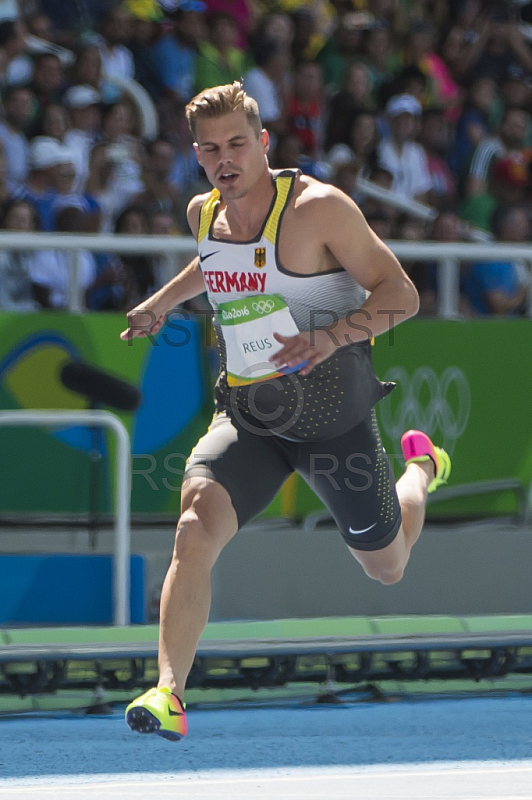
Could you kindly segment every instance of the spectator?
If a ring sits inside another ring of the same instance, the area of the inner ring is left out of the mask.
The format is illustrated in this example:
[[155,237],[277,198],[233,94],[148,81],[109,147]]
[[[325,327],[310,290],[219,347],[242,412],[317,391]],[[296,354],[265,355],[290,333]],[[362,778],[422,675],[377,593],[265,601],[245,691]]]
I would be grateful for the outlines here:
[[159,23],[163,15],[159,6],[154,2],[150,4],[136,4],[130,3],[128,6],[133,18],[131,38],[128,45],[133,57],[135,80],[143,86],[155,102],[158,100],[163,90],[163,86],[158,76],[150,49],[158,37]]
[[254,54],[256,66],[247,72],[244,79],[244,87],[247,94],[255,99],[258,104],[262,122],[264,126],[273,138],[272,147],[275,147],[275,137],[285,131],[286,125],[286,116],[285,99],[283,95],[283,84],[286,79],[286,74],[289,69],[289,58],[282,46],[273,40],[264,40],[257,48]]
[[[518,64],[513,63],[508,68],[500,84],[500,93],[496,95],[494,102],[490,108],[489,123],[494,128],[498,128],[502,120],[505,108],[521,108],[530,110],[530,106],[532,99],[532,74],[527,72]],[[532,144],[530,126],[527,133],[527,144]]]
[[10,192],[20,188],[26,177],[28,170],[28,144],[25,132],[31,120],[33,99],[33,94],[30,88],[19,86],[10,86],[3,92],[4,119],[0,124],[0,139],[2,143],[7,163],[7,179]]
[[50,43],[55,43],[55,33],[52,21],[49,17],[41,13],[36,13],[25,17],[25,22],[27,29],[30,34]]
[[37,212],[41,230],[46,231],[53,231],[54,224],[52,206],[57,194],[58,166],[69,162],[72,157],[68,149],[55,140],[47,137],[37,137],[31,141],[29,149],[29,172],[26,183],[16,194],[17,198],[32,203]]
[[158,78],[165,91],[174,99],[182,103],[186,103],[194,96],[195,65],[198,44],[206,38],[206,32],[204,20],[205,5],[202,0],[181,0],[172,15],[173,25],[173,32],[162,36],[151,46],[150,51]]
[[[30,271],[35,297],[42,307],[48,309],[66,309],[69,300],[71,275],[74,267],[74,259],[77,259],[77,269],[78,285],[84,294],[95,279],[96,273],[95,263],[92,255],[86,251],[75,253],[63,251],[52,251],[47,254],[47,259],[42,258],[32,265]],[[55,220],[55,227],[57,231],[68,233],[84,233],[86,229],[86,219],[84,214],[78,207],[67,207],[60,209]]]
[[461,94],[460,90],[444,60],[435,51],[435,36],[436,32],[432,24],[425,20],[419,20],[412,25],[408,36],[407,45],[408,60],[428,76],[430,82],[427,100],[427,106],[435,106],[445,109],[447,119],[456,120],[460,112]]
[[530,155],[525,151],[517,151],[493,161],[493,165],[488,178],[488,189],[482,194],[463,199],[459,207],[460,216],[468,223],[483,230],[491,233],[491,222],[494,211],[499,204],[524,204],[530,184]]
[[270,12],[262,15],[258,20],[252,35],[250,45],[253,52],[259,47],[262,42],[268,40],[274,40],[287,55],[290,61],[292,44],[294,37],[294,23],[292,18],[288,14],[279,12]]
[[135,202],[142,206],[148,206],[161,209],[171,214],[175,212],[180,205],[181,198],[178,187],[170,181],[174,165],[176,153],[172,144],[164,139],[158,138],[147,145],[147,158],[146,167],[144,172],[145,190],[137,196]]
[[44,108],[40,126],[37,131],[37,136],[44,136],[54,138],[59,142],[63,143],[66,135],[70,128],[70,120],[65,107],[58,103],[51,103]]
[[65,80],[64,71],[60,59],[55,55],[51,53],[42,53],[34,58],[35,69],[32,84],[32,88],[36,102],[36,107],[33,114],[33,122],[32,129],[36,132],[42,123],[42,118],[45,108],[52,103],[59,103],[61,96],[61,92]]
[[76,85],[69,88],[65,94],[63,100],[69,111],[72,125],[64,137],[64,143],[77,155],[75,164],[77,173],[76,188],[82,192],[86,184],[89,174],[91,150],[100,138],[101,126],[100,96],[94,87],[87,85]]
[[89,44],[79,49],[73,69],[73,85],[82,85],[91,87],[99,93],[101,88],[102,80],[102,58],[99,47],[95,44]]
[[[33,262],[40,255],[32,251],[0,251],[0,310],[25,312],[34,311],[38,306],[34,297],[30,274]],[[34,207],[25,201],[15,200],[7,204],[4,208],[0,224],[0,229],[29,234],[37,229],[36,213]]]
[[380,164],[393,175],[392,189],[406,199],[415,199],[423,201],[431,188],[431,181],[425,153],[420,145],[415,141],[421,110],[420,104],[413,96],[404,94],[395,96],[390,99],[386,107],[386,113],[390,128],[390,136],[378,145],[378,155]]
[[[150,295],[155,287],[155,279],[153,267],[149,258],[143,255],[119,254],[110,257],[108,263],[100,272],[91,289],[89,303],[90,307],[94,308],[96,292],[98,291],[99,309],[129,310]],[[130,206],[120,214],[115,223],[114,232],[118,234],[146,235],[148,231],[148,217],[140,207]],[[101,300],[105,296],[105,305]]]
[[231,83],[240,79],[245,70],[245,53],[236,46],[238,29],[235,19],[228,13],[219,11],[206,16],[208,39],[199,43],[195,69],[195,91],[199,92],[209,87]]
[[376,211],[365,218],[369,226],[380,239],[385,240],[391,239],[393,230],[393,221],[390,216],[383,212]]
[[[465,289],[467,298],[471,306],[478,314],[515,315],[522,313],[530,290],[530,273],[525,264],[519,260],[518,261],[482,262],[472,265],[465,279]],[[528,242],[530,233],[529,219],[525,208],[514,205],[501,205],[494,210],[492,221],[492,228],[497,241],[509,243]]]
[[[418,291],[420,299],[420,313],[426,316],[434,316],[437,312],[437,295],[439,275],[439,268],[437,262],[418,262],[410,275],[414,282]],[[466,236],[467,227],[459,217],[452,210],[445,210],[440,213],[433,223],[429,239],[435,242],[456,242],[463,241]],[[460,311],[462,315],[470,315],[470,310],[462,294],[460,300]]]
[[205,0],[206,9],[209,14],[214,14],[221,12],[229,15],[234,21],[237,28],[235,46],[242,51],[245,52],[248,42],[248,38],[252,32],[254,17],[256,13],[255,8],[255,4],[250,0]]
[[475,78],[487,74],[494,77],[498,82],[504,78],[505,74],[512,63],[518,63],[527,72],[532,72],[532,53],[524,38],[513,9],[503,4],[493,10],[490,18],[486,21],[478,39],[473,48],[475,58],[474,62],[469,64],[470,76]]
[[493,159],[509,154],[524,147],[528,128],[530,121],[530,115],[522,109],[510,108],[504,114],[498,135],[483,139],[476,148],[471,163],[466,189],[467,196],[472,197],[480,195],[486,192],[490,168]]
[[374,106],[369,75],[367,68],[361,61],[356,61],[349,66],[341,91],[332,96],[329,104],[326,127],[325,142],[325,147],[328,151],[332,146],[338,143],[349,144],[350,132],[354,116],[360,112],[370,111]]
[[141,142],[133,135],[135,119],[132,107],[127,103],[122,101],[111,106],[105,111],[102,125],[103,129],[103,140],[93,148],[91,155],[88,180],[86,186],[87,192],[94,197],[102,208],[102,226],[104,230],[109,230],[115,218],[134,197],[144,191],[143,171],[145,155]]
[[316,60],[322,65],[323,73],[323,80],[326,90],[329,95],[339,91],[344,83],[347,71],[352,61],[360,57],[363,31],[368,24],[365,15],[350,12],[337,17],[332,35],[325,43],[323,47],[316,56]]
[[466,95],[463,109],[456,125],[454,141],[451,147],[449,162],[452,169],[457,175],[459,179],[463,177],[470,164],[475,149],[482,141],[488,137],[490,129],[489,125],[490,113],[497,96],[497,85],[492,78],[486,76],[476,80],[470,87]]
[[364,34],[363,45],[363,58],[368,70],[374,96],[377,97],[382,86],[392,82],[396,74],[400,71],[401,63],[398,54],[394,51],[390,29],[383,21],[376,20]]
[[296,135],[302,142],[304,154],[314,159],[318,158],[322,151],[323,145],[324,116],[322,74],[320,65],[315,62],[300,62],[296,67],[294,75],[293,91],[288,103],[287,124],[288,131]]
[[291,52],[294,63],[313,60],[322,48],[325,40],[318,30],[318,22],[316,17],[315,10],[310,4],[302,4],[292,12],[292,19],[294,23],[294,34],[291,46]]
[[101,89],[104,102],[111,103],[116,102],[121,95],[121,89],[116,87],[113,83],[113,78],[122,79],[133,78],[135,70],[132,54],[125,44],[131,37],[133,19],[124,5],[118,5],[110,9],[102,18],[100,28],[101,34],[98,43],[101,59],[103,82]]
[[31,82],[34,70],[32,61],[27,53],[27,47],[25,39],[26,31],[24,24],[19,19],[5,19],[0,22],[0,50],[3,75],[2,85],[6,86],[27,84]]
[[186,217],[186,206],[193,195],[208,190],[206,178],[202,177],[203,173],[199,166],[193,146],[192,137],[186,119],[183,108],[168,100],[159,101],[158,107],[160,127],[160,138],[163,138],[173,146],[175,154],[173,167],[168,179],[177,189],[181,198],[180,207],[177,211],[179,226],[188,231],[188,223]]
[[431,185],[427,198],[429,204],[439,209],[449,208],[456,202],[457,187],[453,176],[444,156],[448,151],[450,139],[450,126],[448,120],[440,109],[434,108],[423,112],[421,127],[418,139],[425,152]]

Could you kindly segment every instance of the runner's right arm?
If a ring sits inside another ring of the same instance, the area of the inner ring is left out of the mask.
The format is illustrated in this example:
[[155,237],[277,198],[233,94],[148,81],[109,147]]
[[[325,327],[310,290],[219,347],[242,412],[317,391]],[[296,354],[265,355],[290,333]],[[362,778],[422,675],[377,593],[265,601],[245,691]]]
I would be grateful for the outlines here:
[[[136,337],[152,336],[158,333],[162,326],[168,313],[177,305],[193,298],[203,293],[206,288],[201,270],[199,266],[199,258],[195,257],[183,270],[149,298],[127,312],[128,327],[120,334],[120,338],[126,341]],[[199,212],[205,196],[197,196],[190,202],[188,212],[189,223],[194,235],[197,237]]]

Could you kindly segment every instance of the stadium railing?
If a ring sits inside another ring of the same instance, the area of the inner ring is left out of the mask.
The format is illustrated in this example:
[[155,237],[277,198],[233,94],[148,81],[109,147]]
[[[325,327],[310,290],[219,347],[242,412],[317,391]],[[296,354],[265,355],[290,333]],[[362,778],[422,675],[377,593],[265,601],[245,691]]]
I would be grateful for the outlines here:
[[[71,251],[78,253],[83,250],[94,252],[141,254],[163,257],[164,265],[162,272],[163,283],[174,276],[197,252],[195,240],[191,237],[121,235],[108,234],[88,235],[82,234],[34,233],[29,240],[27,234],[2,232],[0,236],[0,250],[14,251],[45,250]],[[416,242],[393,240],[386,242],[399,259],[437,263],[438,316],[447,319],[459,318],[460,264],[478,261],[511,261],[520,260],[526,262],[529,268],[532,264],[532,245],[502,244],[491,242],[482,243],[460,242],[445,243],[424,241]],[[83,297],[78,282],[77,260],[73,259],[67,310],[73,313],[84,313]],[[532,318],[532,291],[528,291],[527,316]]]

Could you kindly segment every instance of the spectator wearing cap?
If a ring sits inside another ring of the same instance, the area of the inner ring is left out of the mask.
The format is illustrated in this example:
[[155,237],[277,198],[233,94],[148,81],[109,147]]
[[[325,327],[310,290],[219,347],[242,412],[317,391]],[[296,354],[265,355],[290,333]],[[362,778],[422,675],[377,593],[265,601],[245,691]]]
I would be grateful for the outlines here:
[[181,0],[171,15],[173,23],[173,32],[162,36],[151,46],[150,52],[159,80],[165,91],[173,98],[182,103],[187,103],[194,95],[194,89],[196,62],[198,43],[206,39],[206,31],[204,19],[205,5],[201,0]]
[[77,174],[76,187],[80,192],[84,189],[89,173],[90,156],[92,148],[100,138],[101,120],[100,102],[101,98],[97,90],[88,85],[77,85],[69,88],[63,97],[63,101],[69,112],[71,120],[71,128],[65,133],[64,142],[77,156],[75,165]]
[[101,90],[104,102],[109,103],[116,102],[121,95],[121,90],[114,85],[112,81],[113,76],[119,79],[130,79],[134,77],[135,70],[133,57],[131,51],[124,44],[130,40],[132,29],[132,17],[124,5],[117,5],[109,10],[102,18],[100,24],[100,35],[98,42],[102,65],[102,75],[103,79]]
[[4,119],[0,123],[0,138],[2,142],[7,164],[7,181],[11,192],[23,185],[28,171],[28,143],[25,133],[31,121],[33,106],[33,92],[28,87],[18,86],[9,86],[3,93]]
[[290,65],[289,57],[285,49],[276,40],[265,40],[256,46],[254,53],[255,65],[244,75],[244,87],[247,94],[255,99],[258,104],[261,118],[263,124],[273,138],[271,147],[275,148],[275,137],[286,131],[286,114],[285,99],[283,88]]
[[476,148],[473,155],[469,171],[466,188],[466,195],[471,198],[485,193],[488,187],[489,173],[493,159],[501,157],[522,149],[525,145],[528,130],[530,123],[530,115],[524,110],[517,108],[510,108],[505,111],[498,135],[483,139]]
[[50,232],[54,227],[52,206],[57,194],[57,186],[59,167],[64,164],[71,163],[73,156],[67,148],[56,140],[48,137],[36,137],[31,142],[29,148],[29,173],[25,185],[16,192],[16,198],[32,203],[37,212],[41,230]]
[[415,139],[421,114],[421,105],[411,94],[396,95],[389,100],[386,107],[386,114],[390,130],[390,136],[379,143],[378,150],[379,164],[393,175],[392,189],[406,199],[424,200],[432,185],[425,152]]
[[195,91],[199,92],[208,87],[228,84],[240,79],[246,69],[246,58],[244,52],[236,46],[238,31],[236,22],[230,14],[222,11],[218,11],[206,15],[208,39],[199,43],[195,69]]
[[[496,261],[494,262],[480,262],[472,265],[465,279],[465,292],[471,308],[479,314],[510,315],[515,316],[523,313],[526,300],[530,291],[530,273],[523,261]],[[505,243],[528,242],[530,237],[530,225],[527,211],[523,206],[511,204],[497,206],[492,216],[492,229],[497,241]]]

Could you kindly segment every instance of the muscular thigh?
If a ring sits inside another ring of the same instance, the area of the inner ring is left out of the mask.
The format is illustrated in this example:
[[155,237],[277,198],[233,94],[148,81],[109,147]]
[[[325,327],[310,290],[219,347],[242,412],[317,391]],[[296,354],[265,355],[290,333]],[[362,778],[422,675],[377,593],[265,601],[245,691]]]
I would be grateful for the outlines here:
[[344,435],[322,442],[307,443],[301,446],[296,468],[330,511],[344,539],[350,548],[365,551],[379,550],[389,545],[397,535],[402,520],[392,470],[382,444],[374,410],[372,410],[365,420]]
[[283,451],[283,444],[265,430],[265,435],[253,424],[247,425],[244,417],[238,421],[224,412],[216,415],[209,429],[194,448],[187,462],[183,484],[185,492],[187,483],[193,478],[214,481],[223,487],[230,499],[240,527],[262,511],[272,500],[292,470]]

